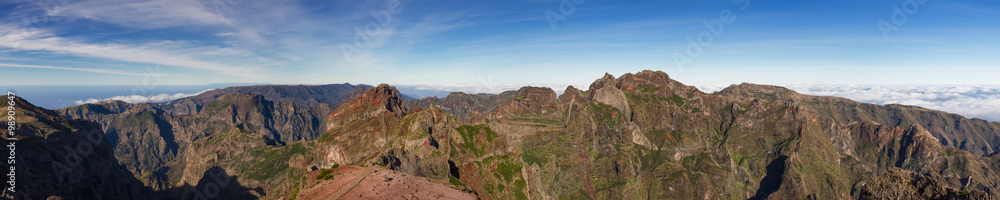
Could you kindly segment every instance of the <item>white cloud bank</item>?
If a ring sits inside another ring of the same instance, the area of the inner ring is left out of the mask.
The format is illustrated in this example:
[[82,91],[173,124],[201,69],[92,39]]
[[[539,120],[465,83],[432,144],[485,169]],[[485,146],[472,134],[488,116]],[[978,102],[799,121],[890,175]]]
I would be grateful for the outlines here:
[[166,94],[162,94],[146,96],[139,95],[119,96],[108,98],[101,100],[92,98],[85,100],[78,100],[74,102],[78,105],[83,104],[93,103],[97,103],[102,101],[113,100],[118,100],[123,101],[129,103],[138,103],[161,102],[165,102],[188,97],[197,95],[211,90],[211,89],[196,93],[186,93]]
[[[956,85],[952,86],[940,85],[786,85],[785,87],[803,94],[813,95],[842,97],[861,102],[883,105],[888,104],[897,104],[910,105],[959,114],[971,118],[979,118],[991,121],[1000,122],[1000,85]],[[720,90],[724,88],[716,85],[698,87],[704,91],[709,92]]]
[[1000,86],[996,85],[943,86],[925,86],[903,85],[879,86],[839,85],[792,85],[788,88],[804,94],[845,97],[860,102],[879,104],[895,104],[912,105],[959,114],[968,117],[1000,122]]

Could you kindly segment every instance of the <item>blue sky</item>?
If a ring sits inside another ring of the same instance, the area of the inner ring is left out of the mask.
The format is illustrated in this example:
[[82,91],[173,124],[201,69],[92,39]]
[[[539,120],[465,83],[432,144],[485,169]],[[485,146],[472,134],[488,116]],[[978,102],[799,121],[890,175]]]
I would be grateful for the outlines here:
[[[773,84],[1000,84],[1000,3],[992,1],[893,0],[733,1],[637,1],[567,0],[483,1],[386,0],[276,1],[222,0],[81,1],[71,0],[18,1],[0,0],[0,67],[4,85],[186,85],[221,83],[319,84],[325,83],[467,85],[485,82],[500,84],[585,85],[607,72],[616,75],[648,69],[665,71],[677,80],[694,85],[748,82]],[[720,13],[730,13],[732,18],[694,57],[687,52],[692,37],[696,44],[700,33],[713,33],[703,22],[720,19]],[[878,24],[880,20],[898,28],[884,35]],[[678,67],[675,54],[690,57],[690,62]],[[355,41],[367,26],[372,34]],[[553,26],[551,12],[563,16]],[[894,6],[900,8],[895,23]]]

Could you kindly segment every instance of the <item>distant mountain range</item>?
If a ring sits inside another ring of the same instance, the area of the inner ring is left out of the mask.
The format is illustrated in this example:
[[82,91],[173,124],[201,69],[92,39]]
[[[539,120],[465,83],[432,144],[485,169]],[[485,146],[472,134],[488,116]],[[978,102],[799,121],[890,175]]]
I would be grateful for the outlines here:
[[[33,180],[22,188],[24,192],[4,195],[40,199],[56,196],[69,199],[211,199],[223,197],[233,199],[304,199],[372,195],[395,199],[387,191],[406,191],[417,186],[456,198],[507,199],[845,199],[925,198],[936,199],[994,199],[1000,189],[1000,124],[912,106],[863,104],[845,98],[803,95],[782,87],[750,84],[733,85],[715,93],[705,93],[674,80],[660,71],[644,71],[617,77],[607,74],[583,90],[570,86],[559,96],[550,88],[528,87],[493,95],[453,93],[443,98],[410,99],[390,85],[269,85],[229,87],[165,103],[131,104],[115,100],[63,108],[55,111],[35,107],[19,98],[19,126],[27,133],[21,140],[26,147],[19,163],[32,170],[21,176]],[[70,184],[63,184],[48,165],[69,159],[61,147],[81,140],[94,131],[103,134],[84,165],[71,166]],[[433,194],[412,192],[422,198],[435,198]],[[384,180],[384,185],[362,180]],[[220,190],[205,193],[207,187]]]

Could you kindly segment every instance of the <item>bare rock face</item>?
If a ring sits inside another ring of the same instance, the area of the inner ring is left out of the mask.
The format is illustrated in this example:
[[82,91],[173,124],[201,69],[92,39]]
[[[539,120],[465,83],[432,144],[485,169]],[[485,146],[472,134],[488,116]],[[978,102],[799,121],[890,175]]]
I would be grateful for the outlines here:
[[557,107],[558,100],[557,99],[554,91],[549,88],[536,87],[532,87],[523,87],[517,91],[515,95],[507,102],[502,105],[499,109],[508,112],[518,113],[523,112],[531,112],[548,114],[547,108],[553,108]]
[[563,94],[558,97],[559,101],[562,102],[569,102],[573,101],[580,102],[585,102],[586,100],[586,96],[578,89],[570,85],[564,90]]
[[903,135],[905,131],[900,127],[887,127],[872,121],[869,121],[856,124],[850,125],[850,131],[857,134],[858,139],[865,143],[872,144],[876,144],[877,148],[881,149],[893,140]]
[[936,157],[939,152],[944,148],[940,142],[930,134],[927,130],[920,126],[914,125],[907,131],[907,136],[906,141],[912,150],[908,151],[912,157],[931,158]]
[[557,103],[557,99],[555,93],[552,89],[548,88],[536,87],[524,87],[518,90],[518,96],[521,96],[525,100],[542,104],[547,104],[549,105]]
[[620,89],[613,87],[603,87],[595,91],[593,95],[593,99],[597,101],[611,106],[619,110],[625,117],[626,121],[631,121],[632,113],[629,105],[625,95]]
[[[85,199],[152,199],[152,190],[144,186],[127,170],[116,162],[111,144],[106,140],[99,124],[87,121],[67,119],[53,111],[35,106],[21,98],[14,98],[16,138],[15,147],[4,147],[16,149],[11,154],[16,162],[11,168],[16,169],[16,183],[15,192],[5,191],[0,197],[7,199],[44,199],[48,198]],[[2,106],[5,110],[9,107],[8,98],[4,94]],[[9,141],[5,130],[2,141]],[[8,111],[0,114],[6,121]],[[5,175],[8,167],[4,167]]]
[[919,126],[913,126],[907,129],[896,126],[884,126],[872,121],[856,123],[848,125],[851,135],[856,138],[854,143],[862,152],[873,153],[873,151],[880,153],[893,161],[892,164],[897,167],[901,167],[906,165],[912,161],[919,160],[932,159],[938,155],[944,148],[937,139],[930,135],[928,131]]
[[594,91],[597,89],[603,88],[608,86],[615,87],[616,80],[614,76],[608,73],[604,73],[606,74],[601,78],[594,81],[589,87],[588,91]]
[[390,117],[401,118],[406,115],[407,109],[404,103],[405,101],[397,90],[393,87],[386,84],[380,84],[379,86],[367,90],[357,97],[332,111],[327,118],[329,122],[327,126],[327,130],[334,129],[345,125],[353,120],[361,118],[367,118],[379,115],[392,116]]
[[384,105],[385,111],[392,113],[393,117],[400,118],[407,114],[407,109],[404,104],[405,100],[396,88],[385,84],[381,84],[375,88],[374,87],[374,91],[370,90],[363,95],[370,98],[370,102],[377,106]]
[[642,133],[640,128],[634,123],[629,123],[627,127],[631,133],[632,142],[648,149],[657,150],[658,150],[658,147],[654,144]]
[[450,143],[454,128],[449,117],[434,106],[423,108],[419,107],[406,111],[399,119],[392,110],[399,111],[403,106],[392,100],[398,93],[394,92],[394,88],[382,85],[368,91],[331,113],[331,124],[339,124],[331,127],[327,133],[316,142],[315,165],[321,168],[327,168],[337,165],[379,165],[392,169],[434,179],[448,180],[448,153],[453,146]]
[[388,146],[389,150],[379,155],[375,162],[390,169],[414,174],[419,176],[442,180],[447,179],[448,170],[447,158],[443,156],[433,155],[434,151],[441,152],[445,149],[448,141],[447,135],[450,131],[450,125],[446,115],[436,108],[432,107],[425,110],[421,108],[415,108],[407,117],[410,122],[408,127],[400,127],[406,128],[405,133],[400,133],[401,137],[392,138],[391,136],[385,140],[395,140],[393,143],[398,145]]
[[670,88],[672,82],[668,75],[661,71],[651,71],[647,70],[635,74],[627,73],[623,75],[616,80],[616,87],[617,87],[623,90],[632,90],[642,86],[663,87],[667,87],[671,89],[675,88]]
[[899,199],[903,200],[930,199],[995,199],[987,193],[980,191],[960,191],[945,184],[939,181],[942,179],[939,175],[933,174],[918,174],[914,172],[896,168],[892,168],[872,180],[862,183],[860,199]]

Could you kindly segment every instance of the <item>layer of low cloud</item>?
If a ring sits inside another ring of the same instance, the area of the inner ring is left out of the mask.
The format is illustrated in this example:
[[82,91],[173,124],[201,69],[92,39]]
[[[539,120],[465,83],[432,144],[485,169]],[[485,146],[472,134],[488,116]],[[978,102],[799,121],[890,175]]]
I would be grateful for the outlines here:
[[[954,86],[932,85],[787,85],[786,87],[803,94],[814,95],[843,97],[860,102],[883,105],[888,104],[895,104],[910,105],[959,114],[971,118],[979,118],[991,121],[1000,122],[1000,85],[958,85]],[[704,91],[709,92],[717,91],[725,88],[718,85],[697,86]]]
[[166,102],[197,95],[211,90],[206,90],[201,92],[195,93],[187,93],[165,94],[151,95],[147,96],[139,95],[117,96],[109,98],[101,99],[92,98],[85,100],[78,100],[73,103],[78,105],[82,104],[95,103],[111,100],[116,100],[123,101],[129,103],[151,103]]

